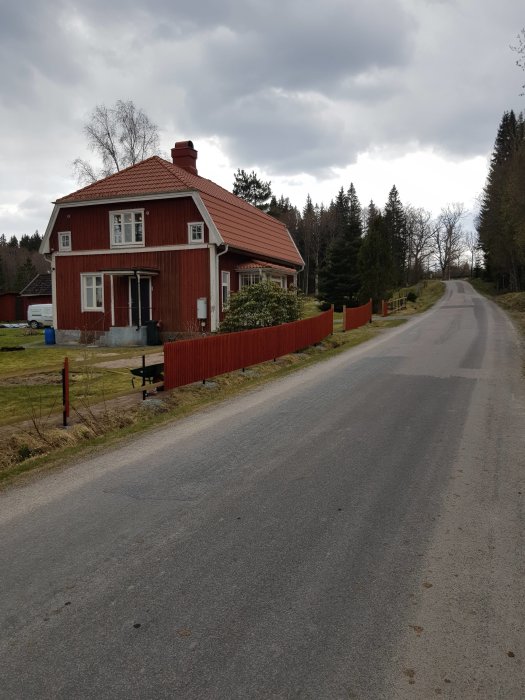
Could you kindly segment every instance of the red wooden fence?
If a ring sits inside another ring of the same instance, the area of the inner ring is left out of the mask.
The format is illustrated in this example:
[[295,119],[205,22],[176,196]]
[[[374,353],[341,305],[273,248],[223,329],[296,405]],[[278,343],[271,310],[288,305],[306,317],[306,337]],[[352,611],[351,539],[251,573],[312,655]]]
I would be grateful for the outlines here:
[[372,317],[372,298],[370,301],[360,307],[350,308],[343,307],[343,330],[345,331],[354,329],[364,325],[370,322]]
[[164,345],[164,383],[167,390],[273,359],[319,342],[333,332],[333,309],[312,318],[262,329],[215,335],[194,339],[171,342]]

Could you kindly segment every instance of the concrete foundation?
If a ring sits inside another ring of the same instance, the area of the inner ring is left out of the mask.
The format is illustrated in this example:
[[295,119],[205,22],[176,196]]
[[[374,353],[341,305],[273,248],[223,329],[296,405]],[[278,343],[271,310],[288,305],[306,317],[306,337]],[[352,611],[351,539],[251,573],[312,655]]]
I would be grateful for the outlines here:
[[138,329],[135,327],[111,327],[99,341],[101,345],[113,347],[136,346],[143,346],[147,344],[147,330],[145,326],[143,326]]
[[138,329],[135,327],[112,327],[106,332],[102,332],[74,330],[55,330],[55,340],[57,345],[72,345],[81,344],[96,345],[114,347],[145,346],[147,343],[147,330],[145,326]]

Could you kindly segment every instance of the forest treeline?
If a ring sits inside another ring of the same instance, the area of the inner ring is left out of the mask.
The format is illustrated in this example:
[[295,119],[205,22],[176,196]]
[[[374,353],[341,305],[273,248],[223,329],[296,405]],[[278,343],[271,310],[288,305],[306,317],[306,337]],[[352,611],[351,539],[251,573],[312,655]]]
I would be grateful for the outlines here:
[[0,235],[0,293],[9,292],[20,292],[37,274],[49,272],[50,266],[43,256],[38,252],[42,238],[37,231],[32,235],[24,235],[19,239],[14,235],[8,240],[4,234]]
[[354,184],[346,190],[342,187],[328,206],[314,204],[309,195],[301,212],[283,196],[278,199],[271,191],[271,183],[259,180],[255,172],[248,173],[239,169],[235,175],[233,192],[285,223],[305,262],[305,267],[299,278],[299,285],[303,292],[336,305],[356,305],[372,297],[375,301],[389,297],[394,290],[414,284],[434,270],[444,278],[471,274],[477,263],[478,243],[476,235],[464,228],[466,213],[462,204],[456,203],[444,207],[436,218],[425,209],[402,204],[397,188],[393,185],[383,209],[373,202],[362,208]]

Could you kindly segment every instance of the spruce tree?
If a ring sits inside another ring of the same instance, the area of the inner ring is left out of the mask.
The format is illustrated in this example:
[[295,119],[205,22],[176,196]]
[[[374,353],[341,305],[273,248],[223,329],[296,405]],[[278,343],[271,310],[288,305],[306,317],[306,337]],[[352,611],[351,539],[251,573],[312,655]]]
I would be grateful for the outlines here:
[[487,274],[499,287],[508,288],[512,291],[517,291],[520,287],[524,263],[519,244],[520,221],[513,214],[513,208],[509,200],[513,200],[511,181],[516,166],[515,161],[523,148],[525,129],[523,114],[516,118],[514,111],[504,113],[498,129],[487,179],[483,193],[477,227],[480,242],[484,255]]
[[372,200],[367,210],[367,230],[361,246],[359,257],[359,266],[361,278],[361,295],[363,299],[373,298],[376,309],[381,300],[389,297],[393,287],[393,273],[392,252],[385,225],[384,217]]
[[318,250],[317,242],[319,226],[319,221],[318,212],[314,206],[309,193],[301,215],[298,227],[298,237],[296,242],[305,263],[304,270],[301,277],[301,288],[304,294],[308,295],[311,290],[315,290],[315,283],[318,260]]
[[353,183],[346,194],[342,187],[332,207],[334,226],[334,236],[328,249],[324,266],[321,272],[319,294],[323,300],[331,302],[338,308],[344,305],[350,306],[358,304],[358,294],[360,286],[360,280],[358,264],[358,257],[362,234],[361,208]]
[[397,288],[407,284],[407,226],[405,213],[397,189],[394,184],[391,190],[384,211],[384,224],[386,234],[389,240],[392,256],[392,269],[393,283]]

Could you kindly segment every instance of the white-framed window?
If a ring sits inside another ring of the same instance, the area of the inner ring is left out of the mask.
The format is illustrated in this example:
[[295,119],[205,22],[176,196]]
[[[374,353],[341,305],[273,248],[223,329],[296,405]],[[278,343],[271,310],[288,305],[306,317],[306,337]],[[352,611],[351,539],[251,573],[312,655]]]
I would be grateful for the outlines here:
[[204,242],[204,222],[193,222],[188,224],[188,241],[191,245],[191,243],[200,243]]
[[222,271],[221,276],[221,295],[222,309],[226,308],[228,304],[230,295],[230,271]]
[[65,231],[63,232],[58,232],[58,243],[59,251],[72,251],[71,240],[71,231]]
[[103,311],[103,275],[87,273],[85,274],[81,274],[81,294],[82,300],[81,305],[82,311]]
[[287,288],[286,279],[287,278],[279,275],[273,275],[269,277],[268,278],[268,279],[278,286],[285,289]]
[[241,272],[239,280],[241,288],[242,287],[257,284],[262,282],[262,276],[259,270],[252,272]]
[[136,210],[114,211],[110,212],[110,241],[111,247],[144,246],[144,210]]

